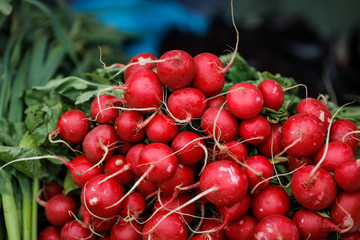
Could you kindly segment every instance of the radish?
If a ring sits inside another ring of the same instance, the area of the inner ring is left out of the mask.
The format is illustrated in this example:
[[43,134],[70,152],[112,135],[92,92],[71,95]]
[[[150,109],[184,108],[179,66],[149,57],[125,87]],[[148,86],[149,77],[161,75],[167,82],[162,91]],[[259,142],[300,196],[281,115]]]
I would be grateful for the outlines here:
[[77,205],[74,199],[70,197],[63,194],[58,194],[54,196],[50,199],[50,200],[46,202],[38,198],[37,197],[37,202],[43,207],[45,208],[45,215],[47,220],[53,225],[59,227],[63,226],[66,223],[72,220],[73,219],[73,215],[69,214],[69,212],[76,213],[77,209]]
[[248,185],[248,180],[246,175],[243,169],[233,161],[223,160],[218,160],[220,161],[213,162],[206,166],[203,172],[200,177],[200,185],[202,192],[211,191],[204,196],[211,202],[216,205],[224,205],[229,206],[234,204],[245,197],[247,193]]
[[109,125],[98,125],[89,132],[85,137],[82,143],[83,150],[86,157],[93,163],[97,163],[105,161],[110,158],[113,153],[116,146],[115,145],[118,139],[115,132],[113,127]]
[[[158,190],[158,188],[157,184],[153,182],[146,179],[144,179],[139,182],[140,183],[136,186],[136,190],[140,193],[145,197],[150,196],[148,195],[152,194]],[[140,177],[136,176],[134,180],[134,182],[138,182],[138,181]]]
[[332,175],[327,171],[322,168],[317,168],[313,165],[309,165],[301,168],[296,171],[292,177],[291,184],[291,188],[293,195],[298,202],[303,206],[311,210],[320,210],[330,206],[335,200],[337,192],[337,186]]
[[220,149],[219,154],[219,158],[225,160],[229,160],[237,162],[244,162],[248,155],[248,153],[247,149],[243,143],[236,141],[232,141],[224,143]]
[[289,197],[283,188],[273,184],[270,184],[265,188],[256,193],[252,196],[251,207],[252,212],[255,217],[258,221],[268,216],[276,214],[279,215],[286,215],[290,208],[290,201]]
[[225,233],[228,240],[239,240],[237,239],[246,240],[252,240],[253,238],[255,228],[258,222],[254,217],[249,215],[246,215],[242,217],[231,222],[225,229]]
[[50,140],[54,137],[59,134],[62,139],[68,142],[72,143],[77,144],[82,142],[85,136],[89,132],[90,124],[87,115],[83,111],[76,109],[72,109],[62,114],[59,119],[57,125],[56,129],[49,133],[49,138]]
[[223,106],[226,101],[226,97],[222,95],[217,95],[219,96],[208,98],[207,101],[207,105],[208,109],[210,107],[219,107]]
[[178,121],[189,122],[193,119],[201,117],[207,106],[206,98],[204,94],[200,90],[193,88],[188,87],[186,88],[179,89],[171,93],[167,101],[168,113]]
[[297,211],[296,211],[292,218],[292,220],[296,225],[299,231],[300,236],[300,240],[314,240],[323,239],[327,237],[330,233],[336,231],[340,231],[339,227],[334,224],[330,219],[322,216],[315,211],[303,208]]
[[348,233],[359,232],[360,228],[360,191],[351,193],[343,191],[337,195],[336,200],[331,207],[331,211],[330,215],[333,222],[341,228],[343,233]]
[[127,142],[136,143],[140,141],[145,137],[145,133],[144,122],[145,119],[143,114],[137,111],[129,110],[130,111],[125,111],[119,114],[116,119],[114,124],[114,128],[119,139]]
[[205,143],[200,137],[197,133],[190,131],[182,131],[177,134],[174,138],[171,144],[171,148],[175,151],[178,158],[180,164],[181,163],[187,165],[191,165],[196,163],[200,161],[204,155],[205,153],[202,147],[200,146],[205,146]]
[[201,127],[205,134],[212,137],[218,141],[223,142],[229,141],[233,139],[236,135],[238,131],[238,124],[237,120],[229,111],[224,108],[216,107],[208,108],[203,114],[201,118]]
[[115,98],[114,96],[107,94],[103,94],[93,100],[90,107],[90,114],[91,116],[97,123],[102,124],[109,124],[113,123],[119,113],[119,110],[115,108],[117,104],[126,102],[124,101],[126,100],[119,98]]
[[347,233],[340,235],[340,240],[356,240],[360,239],[360,233],[359,231],[357,232],[351,233]]
[[195,64],[193,59],[187,52],[180,50],[170,50],[162,55],[159,59],[171,59],[171,60],[160,62],[158,63],[156,68],[158,77],[162,84],[171,89],[179,89],[184,87],[188,85],[193,80],[195,73],[196,69],[195,68]]
[[125,185],[129,183],[133,180],[134,176],[134,175],[131,171],[129,165],[126,164],[126,160],[125,156],[116,154],[117,155],[113,155],[110,159],[105,162],[104,168],[104,172],[109,175],[116,174],[116,178],[120,181],[121,184]]
[[135,175],[136,176],[141,176],[141,173],[138,168],[137,169],[139,159],[139,155],[141,151],[146,145],[145,143],[138,143],[129,149],[128,154],[127,152],[126,157],[125,159],[128,166],[129,164],[130,169]]
[[282,215],[271,215],[261,220],[257,225],[254,231],[254,235],[253,240],[275,239],[298,240],[299,240],[299,232],[294,222],[287,217]]
[[[321,164],[320,166],[325,169],[331,172],[333,172],[337,166],[338,166],[345,162],[350,161],[354,161],[356,160],[355,155],[350,146],[343,142],[329,142],[327,147],[327,149],[325,144],[322,145],[322,146],[319,150],[314,156],[314,163],[317,164],[322,160]],[[326,150],[326,154],[327,155],[323,156],[325,152]]]
[[282,124],[280,123],[276,123],[278,124],[271,124],[271,133],[269,137],[265,139],[265,141],[256,146],[260,153],[265,156],[268,157],[273,157],[282,152],[284,148],[281,140]]
[[314,159],[313,155],[309,156],[300,157],[296,157],[288,154],[286,156],[288,160],[285,164],[287,169],[289,172],[294,170],[302,166],[309,165],[314,165]]
[[163,192],[170,194],[170,195],[175,194],[182,194],[186,192],[187,191],[181,191],[181,188],[185,188],[190,185],[194,183],[195,174],[192,168],[188,166],[182,164],[178,164],[178,166],[176,169],[175,173],[169,178],[159,183],[158,184],[159,189]]
[[132,192],[124,199],[124,203],[119,213],[125,219],[131,219],[133,218],[138,219],[142,213],[144,213],[146,209],[146,201],[143,195],[138,192]]
[[261,111],[263,107],[264,101],[263,97],[260,90],[254,85],[250,83],[244,83],[238,83],[232,86],[229,90],[226,96],[226,101],[227,99],[226,105],[228,109],[232,114],[238,118],[243,119],[249,119],[254,117],[258,115]]
[[355,192],[360,191],[360,160],[355,160],[357,161],[348,161],[341,164],[335,168],[334,175],[335,180],[338,186],[345,191],[350,192]]
[[60,240],[60,229],[58,227],[51,225],[42,229],[39,234],[38,239],[39,240]]
[[82,204],[80,207],[80,211],[83,222],[87,228],[91,229],[93,231],[100,233],[104,233],[110,230],[115,223],[115,218],[111,218],[104,220],[98,218],[91,215]]
[[81,192],[81,202],[85,207],[92,215],[101,219],[111,218],[117,215],[123,205],[123,202],[118,202],[124,195],[123,187],[118,180],[114,179],[115,178],[106,179],[107,175],[105,174],[101,174],[94,177],[87,182],[83,188]]
[[250,119],[246,119],[240,122],[239,129],[239,134],[242,139],[250,144],[255,145],[257,145],[265,141],[267,137],[269,137],[271,133],[271,126],[269,122],[263,116],[259,115],[256,116]]
[[205,219],[203,221],[199,229],[200,232],[207,232],[200,235],[201,236],[205,239],[224,240],[226,240],[225,230],[223,229],[218,230],[214,231],[221,223],[221,219],[218,219],[217,216],[212,215]]
[[284,92],[280,84],[274,80],[270,79],[265,79],[258,84],[258,87],[263,96],[264,100],[264,107],[266,107],[274,110],[278,110],[282,105],[284,101]]
[[146,136],[153,142],[157,142],[166,143],[170,142],[177,134],[179,130],[179,128],[176,123],[169,115],[165,114],[159,114],[155,116],[154,116],[148,124],[145,129]]
[[46,182],[42,182],[42,188],[41,199],[43,199],[47,201],[51,199],[54,196],[63,192],[63,187],[55,180],[51,180],[53,181]]
[[312,155],[320,149],[325,139],[326,133],[326,129],[322,121],[317,118],[316,116],[304,113],[298,113],[288,118],[284,123],[281,130],[282,134],[282,142],[288,154],[299,157]]
[[317,117],[324,123],[326,129],[328,127],[331,121],[332,115],[331,111],[328,109],[326,105],[322,103],[318,100],[314,98],[307,98],[303,99],[297,104],[296,109],[296,113],[306,113],[311,114]]
[[332,124],[330,132],[330,142],[336,141],[340,141],[344,142],[350,146],[354,152],[355,154],[357,150],[359,145],[359,136],[358,129],[354,122],[350,120],[346,119],[338,119]]
[[[150,53],[142,52],[144,53],[140,53],[132,57],[127,68],[125,69],[124,74],[124,81],[126,82],[130,75],[135,72],[142,69],[147,69],[151,70],[155,69],[157,64],[155,61],[153,62],[151,62],[152,60],[157,60],[157,57],[154,55]],[[134,63],[138,63],[139,64],[134,64]],[[148,61],[148,63],[145,62]],[[134,65],[129,65],[132,64]]]
[[143,239],[141,234],[143,226],[138,223],[134,221],[130,222],[126,222],[126,221],[121,220],[115,224],[112,228],[110,234],[110,239],[113,240],[141,240]]
[[94,240],[96,239],[94,235],[89,229],[84,227],[82,224],[75,220],[68,222],[62,227],[61,232],[61,240],[76,240],[83,239],[90,240]]
[[[247,176],[249,183],[249,189],[254,190],[255,190],[254,187],[256,187],[256,191],[258,191],[265,188],[269,185],[271,181],[270,177],[274,175],[274,171],[273,166],[269,160],[269,159],[261,155],[253,155],[245,160],[244,163],[246,167],[244,167],[244,170]],[[270,179],[267,181],[262,181],[266,179]],[[259,185],[257,185],[261,182],[263,182]]]

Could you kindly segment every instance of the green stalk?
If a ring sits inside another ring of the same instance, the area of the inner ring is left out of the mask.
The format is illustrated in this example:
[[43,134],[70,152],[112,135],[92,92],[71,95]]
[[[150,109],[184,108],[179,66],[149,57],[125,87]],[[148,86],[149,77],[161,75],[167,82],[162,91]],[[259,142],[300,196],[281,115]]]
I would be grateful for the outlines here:
[[23,179],[18,179],[20,186],[22,194],[22,230],[23,240],[30,240],[31,238],[31,225],[32,227],[31,220],[31,214],[32,216],[31,207],[31,200],[32,202],[31,195],[31,188],[30,181],[27,177]]
[[12,178],[9,174],[4,171],[1,171],[0,174],[1,178],[2,178],[5,190],[1,195],[3,207],[4,216],[5,222],[8,238],[8,240],[20,240],[21,238],[20,234],[21,230],[19,226],[19,222],[18,218],[17,207],[15,202],[15,198],[13,192]]
[[[5,224],[4,219],[2,206],[2,202],[0,200],[0,233],[4,233],[5,231]],[[4,240],[5,238],[4,234],[0,234],[0,240]]]
[[35,178],[33,181],[32,188],[32,197],[31,216],[31,228],[32,226],[31,233],[31,240],[37,240],[38,230],[38,205],[36,199],[36,197],[38,193],[40,188],[40,184],[39,180]]

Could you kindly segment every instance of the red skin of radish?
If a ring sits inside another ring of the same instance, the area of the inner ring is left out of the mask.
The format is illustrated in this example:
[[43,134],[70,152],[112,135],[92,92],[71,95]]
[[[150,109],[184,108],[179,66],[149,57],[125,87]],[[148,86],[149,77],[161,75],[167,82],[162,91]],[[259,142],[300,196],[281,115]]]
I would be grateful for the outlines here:
[[[248,143],[253,145],[257,145],[265,141],[267,137],[269,137],[271,133],[271,126],[269,122],[263,116],[259,115],[255,116],[255,117],[241,121],[239,125],[239,133],[240,137]],[[252,138],[256,138],[257,139],[252,139]]]
[[96,239],[95,235],[87,228],[84,228],[78,221],[74,220],[69,222],[68,222],[62,227],[61,232],[61,240],[77,240],[81,239],[94,240]]
[[144,52],[145,53],[140,53],[134,56],[129,62],[130,65],[130,63],[141,62],[138,64],[132,65],[126,68],[124,73],[124,77],[125,83],[131,74],[135,72],[142,69],[147,69],[152,70],[155,68],[156,68],[157,63],[140,63],[145,60],[149,61],[153,60],[157,60],[157,57],[154,55],[153,54]]
[[258,84],[258,87],[262,94],[264,99],[264,107],[266,107],[274,110],[278,110],[282,105],[284,101],[284,93],[282,88],[280,84],[274,80],[270,79],[265,79],[267,80],[264,80]]
[[247,158],[248,154],[247,147],[246,149],[245,145],[237,141],[231,141],[223,144],[221,150],[220,148],[219,155],[220,159],[227,160],[235,161],[235,162],[239,161],[242,162]]
[[117,179],[113,178],[107,179],[105,182],[99,183],[101,181],[109,175],[103,174],[94,177],[87,182],[81,192],[81,200],[82,204],[86,207],[88,211],[98,217],[103,218],[111,218],[117,215],[123,205],[123,202],[121,202],[112,207],[109,207],[116,203],[124,196],[124,192],[123,187]]
[[311,114],[317,117],[324,123],[326,129],[328,127],[331,121],[332,116],[331,112],[327,107],[327,106],[322,103],[318,100],[314,98],[306,98],[302,100],[297,104],[296,109],[296,113],[304,113]]
[[154,182],[159,183],[169,178],[175,174],[178,164],[178,160],[172,149],[166,145],[162,143],[152,143],[145,146],[142,150],[139,155],[139,162],[138,169],[143,175],[147,169],[153,165],[154,165],[153,169],[147,174],[147,179]]
[[304,165],[314,165],[314,159],[313,155],[309,156],[299,157],[292,156],[288,154],[287,155],[288,160],[285,164],[288,170],[288,171],[292,171]]
[[[204,155],[205,154],[203,149],[199,146],[199,143],[205,146],[205,142],[201,139],[199,139],[200,137],[197,133],[190,131],[183,131],[178,133],[175,137],[172,142],[171,147],[177,155],[179,163],[181,163],[187,165],[191,165],[196,163],[201,160]],[[194,141],[194,142],[189,144],[189,142],[193,141],[193,140],[198,139],[200,140]],[[184,146],[187,145],[186,147]]]
[[196,118],[200,118],[203,113],[207,107],[206,97],[201,91],[195,88],[186,87],[188,88],[179,89],[171,93],[168,99],[167,103],[169,111],[175,118],[182,120],[186,120],[190,121],[192,119]]
[[[358,129],[356,125],[353,121],[346,119],[339,119],[334,122],[333,123],[330,130],[330,142],[337,141],[343,142],[343,136],[349,132],[358,131]],[[359,145],[359,133],[353,133],[349,135],[344,139],[344,142],[350,146],[354,152],[355,154],[357,150]]]
[[217,187],[218,189],[210,193],[205,196],[209,201],[216,205],[223,205],[230,206],[236,203],[245,197],[247,192],[248,186],[248,180],[246,175],[243,169],[233,161],[223,160],[218,160],[207,165],[204,170],[200,177],[200,187],[202,192],[203,192],[213,187]]
[[289,197],[283,188],[273,184],[270,184],[265,188],[256,193],[252,196],[251,207],[252,212],[255,218],[259,221],[264,218],[268,216],[276,214],[281,215],[286,215],[290,208],[290,201]]
[[178,166],[175,171],[174,175],[158,184],[158,186],[162,192],[163,192],[170,194],[175,194],[173,193],[181,194],[186,192],[182,191],[176,188],[177,187],[185,187],[190,185],[194,183],[195,175],[193,169],[190,167],[182,164],[178,164]]
[[105,220],[100,219],[93,216],[87,211],[83,205],[80,206],[80,211],[83,222],[86,226],[90,229],[90,228],[96,232],[100,233],[104,233],[111,229],[112,227],[115,223],[115,218],[112,218]]
[[[217,228],[221,223],[221,219],[218,219],[218,216],[209,216],[209,218],[208,219],[204,219],[199,229],[199,231],[203,231],[210,230]],[[203,239],[222,240],[226,240],[225,230],[223,229],[221,229],[214,232],[208,233],[204,233],[200,235],[201,237],[202,235]],[[200,239],[202,238],[197,238]]]
[[[95,120],[96,118],[96,122],[100,124],[109,124],[113,123],[119,113],[119,110],[115,108],[112,108],[116,106],[116,101],[120,101],[122,100],[118,99],[111,95],[105,94],[103,94],[93,100],[90,107],[90,113],[91,117]],[[101,107],[101,111],[100,113],[99,102]]]
[[125,111],[119,114],[115,121],[114,126],[116,133],[120,140],[126,141],[132,143],[136,143],[142,140],[145,136],[145,128],[143,128],[140,124],[145,120],[143,114],[137,111],[129,110],[131,111]]
[[257,144],[257,148],[261,154],[267,157],[270,157],[275,156],[279,153],[283,151],[284,148],[281,141],[281,138],[282,124],[278,123],[276,124],[272,124],[271,127],[271,133],[269,137],[263,142],[258,145]]
[[[102,159],[104,158],[104,161],[108,160],[112,155],[116,146],[115,144],[118,139],[115,132],[113,127],[109,125],[98,125],[89,132],[85,137],[82,144],[83,150],[85,155],[90,161],[94,163],[98,163]],[[108,149],[108,153],[104,157],[105,151],[100,147],[105,145]]]
[[256,227],[254,231],[254,235],[253,240],[276,239],[299,240],[299,232],[294,222],[290,219],[285,216],[281,215],[270,215],[259,222]]
[[[159,223],[158,222],[168,213],[164,211],[160,211],[144,224],[143,229],[143,240],[149,240],[147,239],[158,240],[170,240],[168,239],[177,240],[187,240],[187,230],[186,226],[181,217],[176,214],[171,214],[164,219]],[[156,224],[159,224],[155,228],[151,230]]]
[[226,96],[226,101],[227,99],[226,105],[229,111],[235,116],[241,119],[249,119],[254,117],[258,115],[261,111],[263,107],[264,101],[263,97],[259,89],[254,85],[250,83],[237,83],[230,88]]
[[[136,188],[136,190],[140,193],[145,197],[146,197],[151,194],[157,191],[158,189],[158,188],[157,184],[153,182],[146,179],[143,179],[140,183]],[[139,178],[140,177],[135,177],[134,182],[137,182]]]
[[55,180],[53,180],[49,182],[44,182],[42,183],[42,187],[43,191],[42,192],[41,199],[43,199],[47,201],[51,199],[54,196],[63,192],[63,187]]
[[[116,154],[117,155],[113,155],[109,160],[107,160],[104,166],[104,172],[110,175],[117,172],[122,169],[123,169],[126,164],[126,160],[125,156]],[[131,171],[130,169],[129,169],[115,176],[120,182],[121,184],[125,185],[129,183],[134,179],[134,175]]]
[[156,142],[167,143],[171,141],[177,134],[179,130],[179,128],[176,123],[169,115],[163,114],[158,114],[153,118],[145,128],[145,132],[147,136],[152,142]]
[[54,196],[50,199],[50,200],[46,202],[44,206],[45,208],[45,214],[46,218],[49,222],[55,226],[60,227],[64,225],[67,222],[71,221],[73,218],[73,216],[69,214],[69,211],[73,212],[71,213],[76,213],[77,209],[77,207],[76,203],[74,199],[68,196],[62,194],[58,194]]
[[112,227],[110,234],[110,239],[113,240],[141,240],[143,239],[141,234],[143,226],[141,225],[135,221],[130,222],[126,222],[121,220]]
[[334,175],[335,180],[338,186],[345,191],[350,192],[355,192],[360,191],[360,160],[355,160],[357,161],[351,161],[345,162],[335,168]]
[[[333,172],[337,166],[338,166],[345,162],[350,161],[354,161],[356,160],[355,155],[350,146],[343,142],[329,142],[327,152],[325,158],[321,163],[321,167],[329,171],[329,172]],[[314,156],[314,163],[316,164],[321,160],[326,148],[325,143],[320,149]]]
[[223,70],[223,65],[220,59],[216,55],[209,53],[201,53],[194,57],[194,60],[196,68],[196,72],[194,78],[191,83],[191,86],[198,89],[204,93],[206,97],[214,96],[220,93],[224,86],[225,82],[225,78]]
[[317,168],[310,179],[310,174],[315,167],[314,165],[307,165],[297,170],[292,177],[291,183],[292,181],[291,187],[293,195],[298,202],[303,206],[311,210],[320,210],[325,208],[331,205],[335,200],[337,192],[337,186],[333,177],[328,171],[322,168]]
[[151,70],[147,69],[143,69],[133,73],[127,80],[125,84],[124,97],[127,103],[130,108],[145,108],[158,107],[161,105],[163,98],[163,87],[156,74]]
[[296,211],[292,218],[292,220],[296,225],[299,231],[300,236],[300,240],[315,240],[324,239],[332,232],[340,230],[330,219],[322,216],[315,211],[303,208],[297,211]]
[[252,240],[253,238],[253,233],[258,222],[254,217],[249,215],[245,215],[245,216],[231,222],[225,229],[225,233],[228,240],[240,240],[238,239],[245,240]]
[[[103,167],[101,166],[94,167],[94,163],[93,163],[84,155],[80,155],[76,157],[71,161],[65,163],[69,170],[69,172],[74,182],[82,189],[85,184],[85,183],[93,177],[103,173]],[[88,169],[93,168],[90,170]]]
[[286,150],[288,154],[299,157],[307,156],[311,155],[315,153],[320,149],[324,142],[326,134],[326,129],[323,122],[319,120],[316,116],[304,113],[298,113],[288,118],[284,123],[282,127],[282,143],[285,148],[290,147]]
[[[252,170],[249,169],[250,168],[245,167],[243,168],[248,178],[249,184],[249,189],[253,189],[258,183],[273,176],[274,172],[273,166],[269,160],[269,159],[261,155],[253,155],[245,160],[245,165],[249,166]],[[258,191],[265,188],[270,184],[271,180],[270,178],[268,181],[262,183],[256,187],[256,191]],[[251,170],[258,172],[256,174]]]
[[52,226],[48,226],[41,230],[38,237],[38,240],[60,240],[60,229],[58,227],[54,226],[50,225]]
[[129,166],[131,171],[136,175],[134,176],[141,176],[141,173],[139,169],[137,168],[139,160],[139,155],[141,151],[146,145],[147,144],[142,143],[138,143],[129,149],[128,153],[126,155],[126,159],[125,157],[126,162]]
[[[236,135],[238,131],[238,124],[237,120],[229,111],[224,108],[216,107],[212,108],[208,108],[203,114],[201,118],[201,127],[205,134],[214,138],[221,142],[225,142],[233,140]],[[214,125],[215,127],[215,135],[214,132]]]
[[342,229],[345,230],[345,228],[347,233],[359,232],[360,226],[360,191],[351,193],[343,191],[337,195],[336,201],[332,205],[330,214],[332,221]]
[[131,192],[124,200],[124,204],[121,210],[120,209],[120,214],[123,218],[132,217],[138,219],[141,214],[146,210],[146,202],[144,196],[138,192]]
[[223,106],[226,100],[226,97],[222,95],[220,95],[218,96],[207,100],[207,106],[208,108],[213,107],[219,107]]
[[62,139],[68,142],[72,143],[77,144],[82,142],[86,134],[89,132],[90,124],[88,117],[83,111],[76,109],[72,109],[62,114],[58,121],[57,126],[57,128],[52,132],[57,133],[58,133]]
[[184,87],[188,85],[193,79],[196,71],[195,66],[194,60],[191,55],[184,51],[180,50],[170,50],[162,55],[159,59],[162,60],[172,58],[174,59],[158,63],[156,68],[158,77],[161,83],[167,87],[171,89],[179,89]]
[[355,232],[353,233],[347,233],[340,235],[340,240],[359,240],[360,238],[360,232]]
[[126,155],[127,153],[130,149],[131,148],[135,145],[135,143],[131,143],[123,141],[124,142],[120,142],[116,150],[117,150],[117,153],[122,155]]

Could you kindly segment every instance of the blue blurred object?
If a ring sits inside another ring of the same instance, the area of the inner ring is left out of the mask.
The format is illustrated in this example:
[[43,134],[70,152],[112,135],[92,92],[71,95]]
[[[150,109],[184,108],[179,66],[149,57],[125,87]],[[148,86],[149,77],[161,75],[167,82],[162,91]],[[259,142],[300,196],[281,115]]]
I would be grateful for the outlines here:
[[99,21],[104,24],[125,33],[135,34],[139,37],[139,41],[133,42],[126,47],[127,52],[131,55],[135,55],[141,52],[148,52],[159,56],[159,46],[163,37],[166,35],[169,30],[174,29],[199,36],[206,34],[209,28],[210,22],[208,14],[200,11],[193,11],[175,0],[110,0],[78,0],[70,3],[70,5],[75,11],[84,13],[91,14]]

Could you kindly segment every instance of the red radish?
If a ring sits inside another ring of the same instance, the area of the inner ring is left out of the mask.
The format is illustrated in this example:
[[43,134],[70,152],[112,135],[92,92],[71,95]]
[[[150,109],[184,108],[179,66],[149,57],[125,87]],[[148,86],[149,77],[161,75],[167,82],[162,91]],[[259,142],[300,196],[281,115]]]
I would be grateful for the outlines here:
[[360,191],[360,160],[355,160],[357,161],[351,161],[345,162],[336,167],[334,173],[334,177],[336,182],[339,187],[345,191],[350,192],[355,192]]
[[131,219],[133,218],[138,219],[141,214],[145,212],[146,208],[146,201],[143,195],[138,192],[132,192],[124,199],[124,203],[122,208],[120,211],[120,215],[124,218]]
[[129,183],[133,180],[134,176],[134,175],[130,169],[129,165],[126,163],[126,159],[125,156],[116,154],[117,155],[113,155],[110,159],[105,162],[104,168],[104,172],[109,175],[116,174],[116,178],[120,181],[121,184],[125,185]]
[[322,103],[318,100],[314,98],[306,98],[302,100],[297,104],[296,109],[296,113],[304,113],[311,114],[317,117],[324,123],[326,129],[328,127],[331,121],[332,115],[331,111],[328,109],[326,105]]
[[[337,166],[338,166],[345,162],[350,161],[354,161],[356,160],[355,155],[350,146],[343,142],[329,142],[327,147],[327,149],[325,144],[322,145],[322,146],[319,150],[314,156],[314,163],[316,164],[320,162],[320,160],[322,161],[320,166],[325,169],[331,172],[333,172]],[[323,160],[322,159],[324,154],[326,150],[327,150],[326,154]]]
[[[216,228],[221,224],[221,219],[219,219],[215,216],[209,216],[208,218],[204,219],[199,229],[200,233],[202,231],[211,231],[208,233],[204,233],[199,236],[201,236],[205,239],[224,240],[226,240],[225,230],[223,229],[218,230],[216,231],[212,231]],[[200,239],[202,238],[197,238]]]
[[201,117],[207,106],[206,98],[204,94],[200,90],[193,88],[188,87],[186,88],[179,89],[171,93],[167,101],[168,110],[173,117],[179,120],[183,120],[189,123],[193,119]]
[[85,155],[91,162],[96,163],[100,162],[105,161],[110,158],[113,153],[116,146],[115,145],[118,139],[115,132],[113,127],[109,125],[98,125],[89,132],[85,137],[82,144],[83,150]]
[[63,192],[63,187],[55,180],[54,180],[47,182],[43,182],[42,185],[42,192],[41,199],[43,199],[47,201],[53,197],[54,196]]
[[126,221],[121,220],[115,224],[111,230],[110,235],[110,239],[113,240],[141,240],[143,239],[141,234],[142,230],[142,225],[141,225],[135,221],[130,222],[126,222]]
[[360,238],[360,231],[352,233],[347,233],[340,235],[340,240],[359,240]]
[[239,240],[237,239],[246,240],[252,240],[254,231],[257,224],[257,220],[253,217],[249,215],[245,215],[245,216],[231,222],[225,229],[225,233],[228,240]]
[[332,123],[330,134],[330,142],[336,141],[340,141],[344,142],[350,146],[354,152],[354,154],[357,150],[359,145],[359,133],[354,132],[359,130],[358,129],[356,125],[353,121],[346,119],[339,119]]
[[153,142],[169,143],[177,134],[179,130],[179,128],[176,123],[169,115],[163,114],[159,114],[152,118],[152,119],[146,127],[145,130],[146,136]]
[[84,227],[82,224],[75,220],[68,222],[62,227],[61,232],[61,240],[76,240],[83,239],[90,240],[94,240],[96,239],[94,235],[89,229]]
[[271,133],[271,126],[269,122],[263,116],[259,115],[255,116],[255,117],[241,121],[239,127],[239,134],[242,139],[250,144],[255,145],[257,145],[265,141],[267,137],[269,137]]
[[[205,146],[205,143],[200,137],[197,133],[190,131],[183,131],[178,133],[175,137],[172,142],[171,147],[176,153],[177,156],[180,163],[187,165],[191,165],[201,160],[205,153],[204,152],[200,145]],[[197,139],[199,140],[194,140]]]
[[167,240],[171,239],[178,240],[187,240],[187,231],[186,226],[181,217],[176,214],[171,214],[167,216],[164,220],[160,221],[168,213],[163,211],[159,211],[161,212],[156,213],[152,218],[147,221],[143,227],[143,240],[153,239],[162,240]]
[[129,142],[134,143],[141,141],[145,136],[145,129],[143,123],[145,119],[143,114],[137,111],[129,110],[130,111],[125,111],[119,114],[116,119],[114,124],[114,128],[119,139],[125,141]]
[[269,137],[263,142],[258,145],[257,144],[257,148],[261,154],[267,157],[271,157],[275,156],[283,151],[284,148],[281,141],[281,138],[282,124],[278,123],[276,124],[271,124],[271,133]]
[[286,215],[290,208],[290,201],[289,197],[283,188],[273,184],[270,185],[256,193],[252,196],[251,207],[252,212],[256,219],[260,221],[262,219],[268,216],[276,214],[279,215]]
[[[119,212],[123,205],[123,202],[118,202],[124,195],[123,186],[115,178],[106,179],[107,175],[106,174],[102,174],[94,177],[87,182],[83,188],[81,192],[81,202],[90,213],[94,216],[101,218],[111,218],[115,216]],[[104,181],[102,180],[107,179]]]
[[125,101],[124,100],[119,98],[115,98],[114,96],[107,94],[103,94],[93,100],[90,107],[90,114],[91,116],[97,123],[102,124],[109,124],[113,123],[119,113],[119,110],[114,107],[119,103],[124,103]]
[[232,86],[229,90],[226,96],[226,101],[227,99],[226,105],[229,111],[235,116],[241,119],[249,119],[254,117],[258,115],[261,111],[263,107],[264,101],[263,97],[259,89],[254,85],[250,83],[247,83],[238,83]]
[[205,196],[209,201],[216,205],[225,205],[229,206],[234,204],[245,197],[247,192],[248,186],[248,180],[246,175],[243,169],[233,161],[223,160],[218,160],[220,161],[213,162],[206,166],[203,172],[200,177],[200,185],[202,192],[212,189],[215,189],[206,195]]
[[83,222],[87,228],[99,233],[104,233],[111,229],[112,227],[115,223],[115,218],[111,218],[104,220],[97,218],[93,216],[87,211],[83,205],[80,206],[80,211]]
[[[298,202],[303,206],[311,210],[320,210],[330,206],[335,200],[337,192],[337,186],[332,175],[327,171],[322,168],[317,168],[313,165],[307,165],[297,170],[292,177],[291,183],[291,187],[293,195]],[[312,174],[314,169],[316,169],[314,173]]]
[[139,159],[139,155],[141,151],[146,145],[145,143],[138,143],[129,149],[128,153],[126,155],[126,159],[125,157],[126,162],[129,166],[131,171],[137,176],[141,176],[141,173],[138,168],[137,169]]
[[294,222],[285,216],[281,215],[271,215],[261,220],[257,225],[254,231],[254,235],[253,240],[275,239],[298,240],[299,240],[299,232]]
[[194,57],[194,60],[196,68],[196,72],[194,78],[191,83],[191,86],[198,89],[204,93],[206,97],[214,96],[220,93],[224,86],[225,82],[224,70],[223,65],[220,59],[216,55],[209,53],[201,53]]
[[[158,190],[157,184],[153,182],[146,179],[144,179],[138,184],[140,185],[136,186],[136,190],[140,193],[145,197],[146,197],[155,192]],[[140,177],[135,177],[134,182],[138,182],[138,181]]]
[[216,107],[212,108],[208,108],[203,114],[201,118],[201,127],[205,134],[212,137],[220,142],[224,142],[232,140],[236,135],[238,131],[238,124],[237,120],[229,111],[224,108]]
[[196,69],[195,68],[195,64],[193,58],[187,52],[180,50],[170,50],[162,55],[159,59],[171,59],[171,60],[160,62],[158,63],[156,68],[158,77],[162,84],[171,89],[179,89],[184,87],[188,85],[193,80],[195,73]]
[[76,109],[72,109],[62,114],[59,119],[57,125],[56,129],[49,133],[49,139],[51,139],[58,134],[59,134],[62,139],[71,143],[77,144],[82,142],[85,136],[89,132],[90,124],[87,115],[83,111]]
[[60,229],[58,227],[50,225],[41,230],[38,237],[38,240],[60,240]]
[[[244,170],[248,178],[249,184],[249,189],[254,190],[255,190],[254,187],[256,187],[256,191],[258,191],[265,188],[270,184],[271,180],[270,178],[268,181],[262,181],[269,178],[273,176],[274,175],[274,171],[273,166],[269,160],[269,159],[261,155],[253,155],[245,160],[245,165]],[[263,182],[259,185],[257,185],[261,182]]]
[[337,195],[336,199],[331,208],[331,212],[330,214],[332,221],[342,229],[343,233],[348,233],[359,232],[360,228],[360,191],[351,193],[343,191]]
[[174,175],[158,184],[159,189],[163,192],[170,194],[181,194],[186,192],[179,189],[180,188],[186,187],[194,183],[195,174],[192,168],[188,166],[182,164],[178,164],[178,166],[175,171]]
[[246,149],[245,145],[240,142],[236,141],[231,141],[223,144],[219,152],[219,158],[225,160],[229,160],[237,162],[242,162],[247,158],[248,154],[247,147]]
[[284,101],[284,92],[280,84],[274,80],[270,79],[268,79],[261,81],[258,85],[258,87],[262,94],[264,99],[264,107],[266,107],[274,110],[278,110],[282,105]]
[[[129,64],[133,64],[133,65],[128,65],[124,73],[124,78],[125,82],[126,82],[130,75],[135,72],[142,69],[147,69],[152,70],[155,68],[156,68],[157,63],[155,62],[150,62],[153,60],[157,60],[157,57],[154,55],[150,53],[143,52],[133,56],[129,62]],[[133,63],[138,63],[136,64]]]
[[288,161],[285,163],[288,171],[292,171],[302,166],[307,165],[314,165],[314,159],[313,155],[309,156],[299,157],[292,156],[288,154],[287,155]]
[[147,174],[147,179],[154,182],[159,183],[169,178],[175,174],[178,165],[178,161],[176,156],[171,148],[166,145],[162,143],[152,143],[143,147],[139,155],[139,165],[137,166],[139,170],[142,174]]
[[282,127],[282,142],[288,154],[299,157],[312,155],[320,149],[324,142],[326,133],[326,129],[324,126],[323,122],[319,120],[316,116],[304,113],[298,113],[288,118],[284,123]]
[[219,107],[223,106],[226,100],[226,97],[222,95],[218,95],[218,96],[207,99],[207,105],[208,109],[210,107]]
[[297,211],[296,211],[292,218],[292,220],[296,225],[299,231],[300,236],[300,240],[317,240],[326,238],[330,233],[336,231],[340,231],[340,229],[328,218],[322,216],[315,211],[303,208]]

